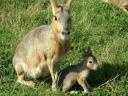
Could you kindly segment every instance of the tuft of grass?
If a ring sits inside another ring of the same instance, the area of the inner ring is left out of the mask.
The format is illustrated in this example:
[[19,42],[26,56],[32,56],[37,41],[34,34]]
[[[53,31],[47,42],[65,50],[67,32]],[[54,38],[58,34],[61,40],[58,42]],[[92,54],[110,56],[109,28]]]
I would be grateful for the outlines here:
[[[62,69],[70,65],[80,62],[81,58],[82,50],[87,48],[87,46],[91,46],[94,54],[97,58],[100,68],[96,71],[91,73],[88,80],[93,89],[90,93],[86,94],[92,96],[127,96],[128,92],[128,41],[128,14],[119,9],[113,7],[113,6],[106,4],[101,1],[97,0],[75,0],[72,5],[73,27],[71,35],[71,45],[70,50],[66,56],[62,58],[59,62]],[[17,45],[27,33],[36,27],[42,25],[50,24],[52,18],[52,14],[49,0],[1,0],[0,3],[0,96],[7,96],[11,95],[16,96],[43,96],[67,96],[70,94],[65,94],[58,90],[55,92],[51,91],[51,83],[47,82],[47,80],[39,80],[35,81],[37,85],[35,89],[24,86],[16,83],[16,75],[12,65],[12,59]],[[76,86],[76,89],[81,91],[77,94],[73,94],[72,96],[83,96],[82,89],[78,86]],[[64,2],[67,0],[58,1],[60,2]]]

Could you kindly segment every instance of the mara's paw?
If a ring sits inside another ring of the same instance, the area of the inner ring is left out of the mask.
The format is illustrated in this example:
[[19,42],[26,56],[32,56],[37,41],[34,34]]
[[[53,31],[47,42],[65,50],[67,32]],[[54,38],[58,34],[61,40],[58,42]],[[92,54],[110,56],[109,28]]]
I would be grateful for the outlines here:
[[73,94],[78,94],[80,92],[78,91],[71,91],[68,93]]
[[85,90],[81,93],[86,94],[90,91],[86,90]]
[[32,81],[19,80],[17,80],[17,84],[18,83],[31,87],[34,87],[35,85],[36,84]]
[[57,90],[57,88],[55,84],[52,84],[52,90],[55,91]]
[[35,83],[32,81],[26,81],[26,85],[31,87],[35,87]]

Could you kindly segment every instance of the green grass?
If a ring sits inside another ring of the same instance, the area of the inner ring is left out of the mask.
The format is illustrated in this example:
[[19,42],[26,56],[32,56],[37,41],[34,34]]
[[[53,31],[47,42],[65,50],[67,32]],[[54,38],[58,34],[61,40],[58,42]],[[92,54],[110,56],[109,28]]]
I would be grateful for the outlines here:
[[[91,72],[90,77],[89,75],[88,81],[93,89],[88,95],[91,96],[128,96],[128,14],[117,8],[115,8],[110,5],[102,3],[100,0],[75,0],[72,7],[73,22],[73,26],[71,36],[71,45],[70,50],[66,56],[62,58],[59,62],[61,68],[80,62],[81,58],[81,54],[82,50],[88,46],[91,46],[100,66],[96,72]],[[46,24],[50,24],[52,18],[52,14],[50,5],[49,0],[1,0],[0,3],[0,96],[62,96],[67,95],[59,91],[55,92],[51,91],[51,84],[44,81],[40,80],[35,81],[37,84],[35,89],[30,88],[16,83],[16,75],[12,65],[12,58],[14,54],[17,45],[27,33],[36,27],[42,25]],[[72,96],[83,96],[82,92],[78,92],[80,93]],[[67,0],[63,0],[61,1],[63,2]]]

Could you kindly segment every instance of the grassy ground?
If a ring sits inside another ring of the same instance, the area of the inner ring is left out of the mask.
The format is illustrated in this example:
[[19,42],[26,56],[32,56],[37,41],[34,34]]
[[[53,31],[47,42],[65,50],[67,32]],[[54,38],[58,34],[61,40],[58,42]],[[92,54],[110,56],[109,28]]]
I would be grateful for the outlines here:
[[[102,3],[100,0],[75,0],[75,1],[72,7],[73,23],[73,27],[71,35],[71,40],[72,44],[71,45],[70,50],[66,56],[60,60],[61,69],[69,65],[74,64],[80,62],[81,58],[81,52],[83,48],[87,48],[87,46],[91,46],[94,52],[94,53],[98,60],[100,67],[96,72],[92,72],[88,80],[93,89],[88,95],[91,96],[128,96],[128,15],[121,10],[117,8],[115,8],[110,5]],[[14,70],[12,66],[12,58],[14,54],[17,45],[22,39],[26,34],[28,32],[38,26],[45,24],[50,24],[52,16],[51,11],[49,0],[0,0],[0,96],[59,96],[61,95],[64,96],[67,95],[59,91],[55,92],[51,91],[51,84],[45,82],[40,80],[34,81],[38,83],[37,84],[35,89],[34,89],[15,83],[16,79],[16,75]],[[72,96],[80,96],[84,95],[80,92],[79,94],[75,94]],[[62,2],[65,0],[57,0]]]

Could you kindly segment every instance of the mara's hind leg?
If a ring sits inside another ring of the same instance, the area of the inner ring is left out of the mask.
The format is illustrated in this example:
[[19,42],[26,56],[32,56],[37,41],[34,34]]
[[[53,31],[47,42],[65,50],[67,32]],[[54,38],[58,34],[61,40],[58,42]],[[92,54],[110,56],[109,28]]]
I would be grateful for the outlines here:
[[15,69],[17,74],[17,83],[18,83],[32,87],[36,86],[35,85],[34,82],[30,81],[26,81],[25,78],[25,73],[21,65],[15,65]]
[[67,92],[75,83],[74,81],[70,80],[66,79],[68,80],[65,79],[62,86],[62,90],[63,92]]

